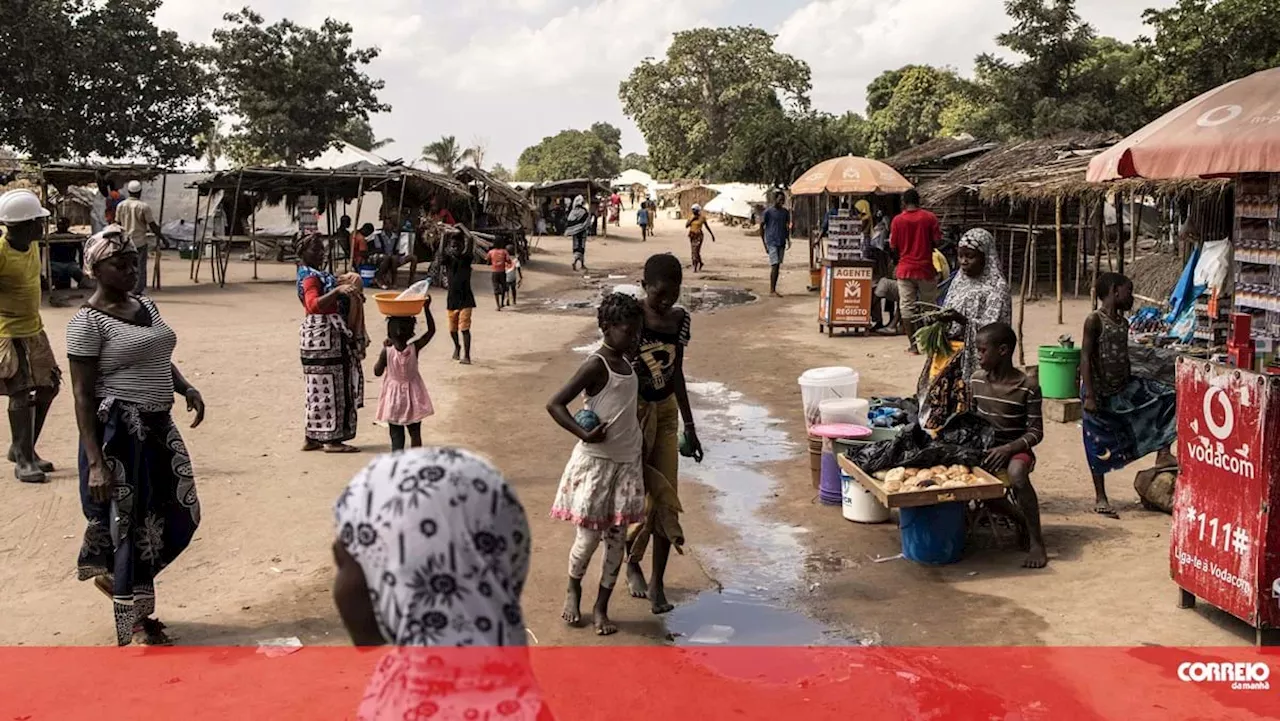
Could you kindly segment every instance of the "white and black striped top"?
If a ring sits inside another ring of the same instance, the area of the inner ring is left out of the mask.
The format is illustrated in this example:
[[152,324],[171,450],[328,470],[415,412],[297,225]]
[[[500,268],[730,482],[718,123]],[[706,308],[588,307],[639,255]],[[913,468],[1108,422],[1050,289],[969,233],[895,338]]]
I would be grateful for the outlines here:
[[127,402],[153,407],[170,407],[174,401],[174,387],[171,369],[172,354],[177,342],[176,334],[163,320],[153,302],[145,296],[137,296],[150,318],[150,325],[129,322],[87,306],[82,307],[70,321],[67,328],[67,352],[70,357],[97,358],[99,373],[95,394],[100,398],[116,398]]

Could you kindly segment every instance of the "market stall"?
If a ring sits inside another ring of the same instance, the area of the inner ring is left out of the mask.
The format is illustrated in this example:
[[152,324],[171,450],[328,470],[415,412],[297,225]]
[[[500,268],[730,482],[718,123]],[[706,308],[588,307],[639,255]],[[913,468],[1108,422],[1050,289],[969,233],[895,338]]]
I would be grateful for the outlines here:
[[914,187],[894,169],[876,160],[851,156],[824,161],[803,174],[790,188],[792,197],[813,197],[819,199],[815,206],[828,215],[825,223],[812,224],[809,240],[810,290],[820,290],[819,329],[831,335],[837,329],[867,330],[871,327],[875,264],[866,254],[873,212],[886,196],[898,195]]
[[[583,196],[589,210],[594,212],[600,198],[607,198],[612,190],[606,181],[595,179],[579,178],[544,182],[534,185],[527,191],[530,198],[536,206],[543,207],[544,200],[554,208],[562,206],[564,211],[568,212],[568,205],[575,196]],[[553,226],[554,234],[559,235],[563,233],[562,216],[558,222],[556,218],[548,218],[548,225]]]
[[468,224],[477,234],[505,242],[510,248],[514,248],[522,264],[529,263],[529,246],[527,235],[533,228],[534,207],[526,195],[481,169],[473,167],[466,167],[454,174],[455,178],[466,186],[473,200],[471,218]]
[[[224,286],[230,257],[230,239],[208,237],[208,217],[219,193],[233,193],[232,219],[239,217],[241,200],[253,211],[260,205],[285,203],[298,210],[299,228],[335,234],[339,203],[355,200],[356,207],[352,226],[356,229],[369,218],[378,219],[392,213],[406,218],[415,209],[430,208],[434,200],[446,204],[469,202],[472,196],[463,184],[451,177],[398,165],[361,164],[336,170],[275,167],[250,167],[218,172],[194,184],[204,205],[205,216],[201,234],[197,237],[191,260],[191,279],[198,282],[203,261],[208,257],[215,281]],[[363,196],[372,190],[382,193],[383,209],[363,208]],[[338,257],[336,245],[331,243],[328,263],[336,271]],[[410,265],[410,284],[415,276],[419,258],[415,248]],[[255,224],[250,222],[250,243],[255,242]],[[196,203],[196,221],[200,220],[201,202]],[[256,280],[258,254],[252,255]],[[319,226],[320,216],[324,216],[324,229]]]
[[1280,128],[1273,122],[1280,99],[1280,67],[1225,84],[1176,108],[1093,159],[1087,179],[1098,182],[1129,178],[1156,179],[1232,177],[1236,183],[1233,231],[1220,268],[1227,279],[1209,301],[1214,318],[1223,309],[1232,308],[1226,353],[1215,356],[1217,363],[1182,358],[1178,366],[1178,474],[1173,501],[1173,530],[1170,555],[1171,575],[1181,590],[1181,606],[1190,608],[1198,597],[1254,626],[1259,644],[1274,641],[1280,621],[1280,524],[1271,523],[1270,511],[1280,500],[1280,369],[1275,360],[1280,335]]

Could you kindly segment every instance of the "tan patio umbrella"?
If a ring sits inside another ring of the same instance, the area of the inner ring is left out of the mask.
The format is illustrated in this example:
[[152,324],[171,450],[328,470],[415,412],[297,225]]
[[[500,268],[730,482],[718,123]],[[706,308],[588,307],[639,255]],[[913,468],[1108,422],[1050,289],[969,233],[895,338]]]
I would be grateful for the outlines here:
[[893,168],[877,160],[849,155],[828,160],[818,164],[803,174],[793,184],[790,189],[792,195],[819,195],[825,193],[836,195],[882,194],[898,194],[915,187]]
[[1087,181],[1098,182],[1135,177],[1160,180],[1259,172],[1280,172],[1280,68],[1271,68],[1222,85],[1172,110],[1094,158],[1088,168]]

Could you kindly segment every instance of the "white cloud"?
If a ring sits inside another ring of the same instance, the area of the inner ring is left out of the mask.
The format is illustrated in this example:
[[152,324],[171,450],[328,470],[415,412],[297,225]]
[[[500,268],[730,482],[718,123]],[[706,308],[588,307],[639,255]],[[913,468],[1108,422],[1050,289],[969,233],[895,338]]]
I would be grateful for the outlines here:
[[[990,0],[959,2],[952,0],[816,0],[797,9],[779,26],[776,48],[809,62],[813,73],[813,100],[817,108],[833,112],[865,109],[865,87],[883,71],[911,64],[950,66],[967,75],[977,54],[998,50],[994,37],[1011,26],[1001,2]],[[1079,0],[1078,9],[1084,20],[1093,24],[1100,33],[1131,41],[1141,30],[1141,11],[1147,7],[1171,5],[1175,0]]]
[[[976,54],[994,48],[994,36],[1008,26],[1000,0],[681,0],[666,2],[623,0],[319,0],[304,4],[282,0],[253,0],[252,7],[270,22],[286,17],[311,27],[330,16],[352,24],[357,45],[377,45],[383,52],[368,71],[387,82],[382,98],[394,111],[373,118],[375,132],[398,139],[385,153],[392,156],[414,157],[423,144],[441,135],[456,135],[463,143],[476,136],[491,138],[490,157],[510,167],[523,148],[565,128],[584,128],[597,121],[613,122],[623,130],[624,150],[644,151],[642,137],[622,114],[617,92],[619,84],[645,56],[662,56],[675,31],[706,25],[754,24],[778,32],[777,48],[807,60],[813,69],[813,97],[818,107],[830,111],[863,110],[865,87],[881,71],[911,63],[951,65],[967,73]],[[191,41],[208,42],[224,13],[238,11],[248,0],[168,0],[158,11],[158,22]],[[1078,0],[1081,14],[1104,33],[1130,40],[1141,28],[1141,9],[1172,4],[1173,0]]]

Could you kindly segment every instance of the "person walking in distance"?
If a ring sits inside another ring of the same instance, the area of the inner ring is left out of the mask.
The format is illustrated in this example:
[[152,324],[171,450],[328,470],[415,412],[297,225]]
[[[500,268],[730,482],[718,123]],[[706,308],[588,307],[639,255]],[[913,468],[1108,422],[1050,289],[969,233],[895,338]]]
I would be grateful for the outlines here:
[[55,467],[39,457],[35,449],[53,400],[60,387],[61,373],[45,332],[39,309],[41,294],[40,279],[41,275],[40,252],[36,243],[43,233],[43,220],[51,214],[30,190],[12,190],[0,196],[0,223],[3,227],[3,235],[0,239],[0,395],[9,396],[9,420],[12,438],[7,458],[15,464],[14,476],[21,482],[43,483]]
[[115,215],[117,224],[123,228],[125,236],[132,241],[138,252],[138,283],[134,293],[141,295],[147,290],[149,249],[146,233],[151,232],[163,248],[165,240],[151,206],[141,199],[142,187],[140,181],[134,180],[127,184],[128,197],[116,206]]
[[761,234],[770,264],[770,294],[776,297],[781,297],[777,290],[780,271],[785,255],[791,244],[790,235],[791,220],[789,211],[785,208],[785,194],[779,190],[776,195],[774,206],[765,211],[761,225]]
[[448,273],[447,309],[449,330],[455,349],[452,359],[471,366],[471,332],[472,314],[477,304],[472,288],[472,267],[474,260],[474,238],[464,227],[459,225],[446,232],[445,240],[444,263]]
[[899,288],[900,311],[909,340],[908,352],[918,356],[915,338],[917,312],[915,307],[917,303],[935,303],[937,299],[937,272],[933,263],[933,251],[937,243],[942,237],[939,221],[933,213],[920,207],[919,193],[914,189],[910,189],[903,194],[904,210],[891,222],[890,239],[891,248],[899,256],[895,274]]

